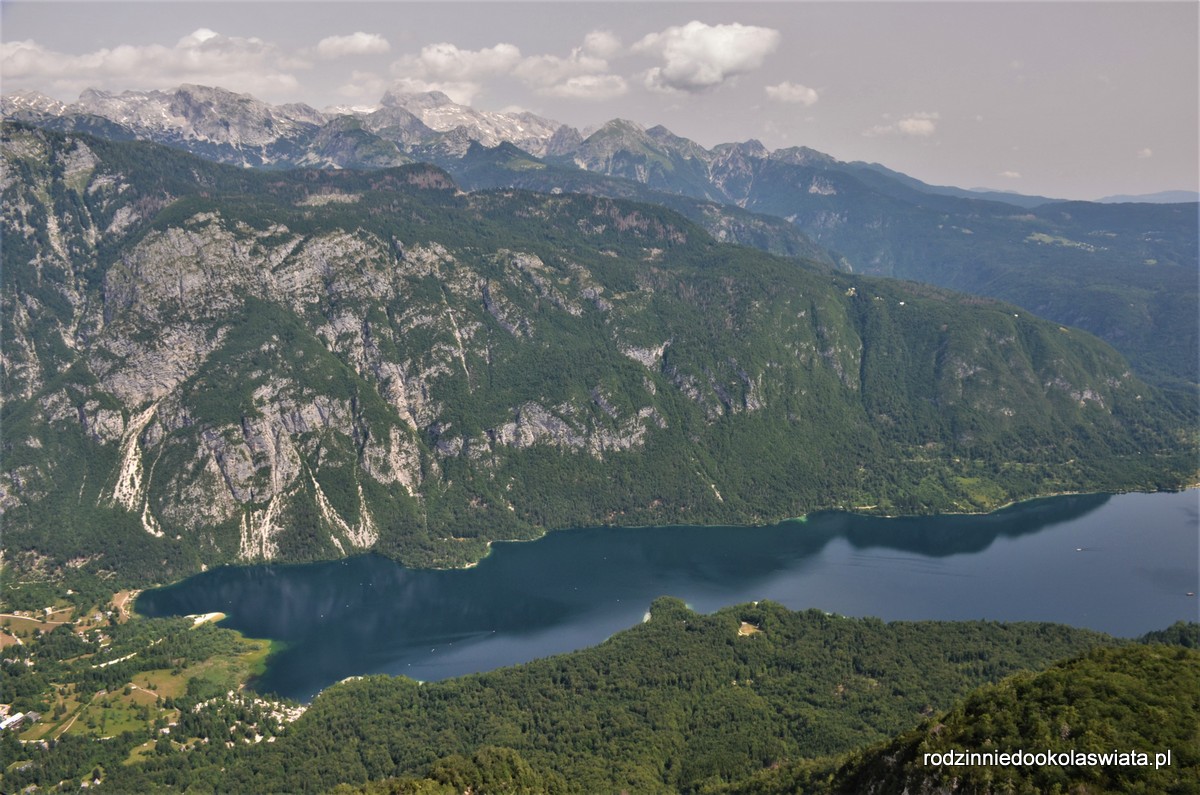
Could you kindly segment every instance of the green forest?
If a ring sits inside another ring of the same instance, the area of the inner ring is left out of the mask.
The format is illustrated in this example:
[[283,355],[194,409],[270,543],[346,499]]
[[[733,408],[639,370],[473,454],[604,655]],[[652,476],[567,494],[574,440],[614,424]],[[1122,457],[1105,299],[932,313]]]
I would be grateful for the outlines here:
[[[932,785],[951,773],[921,767],[921,753],[946,749],[1173,749],[1171,769],[975,771],[971,791],[1069,791],[1082,782],[1089,792],[1191,792],[1200,763],[1196,716],[1200,713],[1200,625],[1183,623],[1133,642],[1059,625],[983,622],[885,622],[786,609],[770,602],[733,606],[705,616],[665,597],[653,603],[649,620],[589,649],[482,674],[429,683],[382,675],[350,680],[324,690],[297,720],[281,718],[292,706],[239,692],[234,678],[253,669],[230,665],[253,644],[226,630],[185,619],[129,621],[78,634],[65,626],[31,640],[2,670],[4,689],[21,709],[75,709],[71,694],[97,693],[114,704],[84,713],[76,729],[52,738],[35,726],[19,743],[15,731],[0,736],[7,767],[0,780],[3,793],[97,781],[101,791],[276,792],[660,792],[901,791],[902,783]],[[94,660],[121,661],[97,669]],[[29,739],[41,731],[45,745]]]

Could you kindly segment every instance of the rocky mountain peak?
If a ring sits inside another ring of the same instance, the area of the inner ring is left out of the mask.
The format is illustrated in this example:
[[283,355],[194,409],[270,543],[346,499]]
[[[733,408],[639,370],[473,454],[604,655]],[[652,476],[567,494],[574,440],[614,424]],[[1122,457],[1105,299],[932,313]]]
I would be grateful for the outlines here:
[[418,117],[405,107],[384,102],[379,109],[362,116],[366,129],[386,139],[403,143],[418,143],[426,140],[436,133]]
[[[100,101],[105,101],[113,97],[113,93],[94,88],[86,88],[80,94],[78,101],[79,104],[84,105]],[[123,93],[128,95],[134,92],[127,91]]]
[[546,154],[550,156],[558,156],[567,154],[577,148],[583,141],[583,137],[577,129],[564,124],[557,129],[547,144]]
[[306,122],[318,126],[326,123],[328,117],[322,112],[304,103],[288,103],[277,107],[278,109],[294,120]]
[[591,140],[598,137],[608,137],[614,135],[631,135],[644,136],[647,130],[641,125],[631,120],[619,118],[614,118],[605,123],[598,129],[589,136],[587,140]]
[[448,105],[456,105],[449,96],[440,91],[418,92],[405,91],[393,88],[388,90],[380,100],[380,105],[384,107],[399,107],[411,110],[442,107]]
[[817,164],[830,165],[837,163],[836,159],[831,156],[810,148],[802,146],[776,150],[770,154],[770,159],[794,165],[808,166]]
[[549,141],[562,125],[527,111],[509,112],[480,111],[465,105],[457,104],[442,92],[406,93],[393,90],[388,92],[380,102],[384,107],[390,109],[397,108],[407,110],[435,132],[450,132],[463,127],[466,137],[488,147],[507,141],[536,156],[546,155]]
[[220,87],[213,87],[196,84],[185,83],[178,86],[174,93],[178,97],[187,97],[199,102],[216,102],[243,101],[259,103],[253,96],[247,93],[239,93]]
[[764,159],[770,156],[770,151],[758,139],[750,139],[743,142],[721,144],[713,148],[713,153],[722,155],[729,154],[735,154],[739,156],[744,157]]
[[67,104],[36,91],[21,91],[13,94],[5,95],[0,99],[0,111],[5,117],[15,116],[23,112],[44,113],[52,115],[59,115],[67,108]]

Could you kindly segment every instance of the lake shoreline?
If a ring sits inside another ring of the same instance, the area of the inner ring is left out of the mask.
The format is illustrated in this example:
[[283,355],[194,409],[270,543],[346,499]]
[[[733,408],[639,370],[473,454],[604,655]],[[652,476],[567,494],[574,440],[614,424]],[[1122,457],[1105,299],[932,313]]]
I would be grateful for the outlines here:
[[[915,519],[919,518],[987,516],[1015,507],[1040,500],[1076,496],[1143,494],[1175,494],[1200,489],[1200,481],[1176,489],[1161,489],[1153,491],[1144,491],[1139,489],[1087,491],[1066,491],[1052,492],[1011,500],[988,510],[972,511],[942,511],[926,513],[893,514],[864,510],[864,506],[849,507],[839,506],[815,509],[807,513],[774,521],[751,524],[732,524],[678,523],[655,525],[627,525],[611,524],[576,526],[551,529],[540,528],[541,532],[536,537],[515,539],[495,539],[485,542],[485,553],[480,559],[456,566],[434,566],[426,567],[402,565],[414,569],[439,571],[473,570],[490,556],[495,544],[518,544],[539,541],[553,534],[583,529],[615,529],[648,530],[678,527],[729,528],[761,528],[793,523],[805,523],[810,516],[828,512],[844,513],[856,516],[886,519]],[[386,555],[381,556],[393,560]]]
[[424,571],[471,571],[491,556],[494,546],[500,544],[523,544],[543,540],[550,535],[584,529],[649,530],[683,527],[749,529],[769,527],[792,523],[805,523],[811,516],[829,512],[844,513],[849,515],[885,519],[988,516],[1018,506],[1039,500],[1073,496],[1091,496],[1103,494],[1114,496],[1129,494],[1174,494],[1200,489],[1199,481],[1176,489],[1163,489],[1152,491],[1138,490],[1066,491],[1052,492],[1011,500],[988,510],[976,511],[948,511],[892,514],[863,510],[862,506],[852,507],[835,506],[815,509],[807,513],[774,521],[749,524],[730,524],[682,523],[635,525],[610,524],[569,526],[551,529],[539,528],[539,534],[529,538],[493,539],[485,542],[485,552],[480,558],[462,564],[441,566],[432,565],[426,566],[406,563],[394,557],[369,549],[354,555],[320,560],[298,561],[247,561],[223,563],[210,569],[194,572],[176,580],[151,583],[138,589],[138,593],[150,590],[171,587],[207,571],[225,568],[244,568],[258,566],[300,566],[349,560],[364,556],[377,556],[413,570]]
[[1022,501],[993,516],[938,515],[915,521],[834,511],[808,515],[808,519],[753,527],[702,526],[572,528],[542,537],[548,543],[506,548],[466,574],[463,569],[411,569],[375,553],[324,563],[226,567],[144,596],[142,616],[191,615],[222,611],[231,617],[221,624],[252,637],[281,640],[258,687],[292,697],[306,695],[346,676],[385,673],[429,681],[501,667],[592,645],[637,622],[653,599],[671,594],[703,613],[761,600],[852,617],[875,617],[882,621],[984,621],[1063,624],[1130,639],[1194,616],[1198,588],[1195,491],[1076,494]]

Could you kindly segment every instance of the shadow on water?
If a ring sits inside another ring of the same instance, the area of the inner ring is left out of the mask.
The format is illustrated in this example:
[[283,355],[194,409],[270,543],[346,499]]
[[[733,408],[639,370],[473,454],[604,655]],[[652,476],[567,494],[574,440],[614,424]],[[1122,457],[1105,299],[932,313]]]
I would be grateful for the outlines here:
[[856,548],[863,549],[882,547],[934,557],[983,552],[999,538],[1015,538],[1043,531],[1059,524],[1079,519],[1100,508],[1112,498],[1106,493],[1048,498],[1019,503],[986,515],[948,515],[929,517],[904,517],[889,519],[870,517],[850,517],[843,513],[822,514],[821,519],[828,517],[834,521],[837,534],[842,535]]

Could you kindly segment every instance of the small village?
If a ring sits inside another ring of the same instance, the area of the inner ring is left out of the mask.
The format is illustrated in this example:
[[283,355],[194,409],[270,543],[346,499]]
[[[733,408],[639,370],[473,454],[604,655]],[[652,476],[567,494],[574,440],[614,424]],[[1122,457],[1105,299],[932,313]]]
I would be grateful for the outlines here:
[[[69,737],[107,741],[102,745],[121,749],[122,763],[132,763],[149,755],[185,751],[215,739],[207,734],[215,719],[225,728],[225,744],[270,742],[305,711],[303,706],[268,700],[245,690],[245,685],[261,667],[270,648],[267,642],[247,639],[215,625],[225,615],[215,613],[171,619],[142,619],[131,611],[138,591],[122,590],[85,609],[68,602],[75,594],[68,591],[54,604],[37,609],[14,609],[0,613],[0,688],[9,703],[0,703],[0,740],[19,743],[3,774],[17,773],[34,765],[33,757]],[[98,775],[80,782],[85,787],[103,782],[103,765],[97,765]]]

